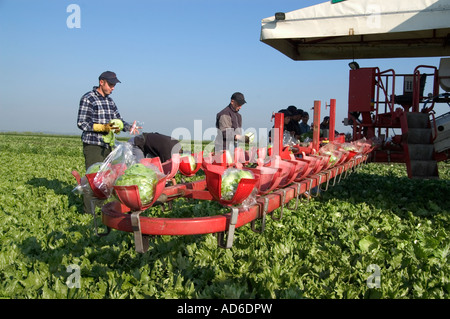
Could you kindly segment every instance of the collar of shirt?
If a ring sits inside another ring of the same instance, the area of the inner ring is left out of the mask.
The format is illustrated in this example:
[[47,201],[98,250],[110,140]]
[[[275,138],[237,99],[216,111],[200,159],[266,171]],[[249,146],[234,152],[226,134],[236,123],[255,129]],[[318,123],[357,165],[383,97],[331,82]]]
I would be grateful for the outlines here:
[[105,98],[105,99],[109,98],[109,95],[106,95],[104,96],[99,93],[98,90],[99,87],[98,86],[94,86],[92,91],[93,91],[94,94],[99,98]]

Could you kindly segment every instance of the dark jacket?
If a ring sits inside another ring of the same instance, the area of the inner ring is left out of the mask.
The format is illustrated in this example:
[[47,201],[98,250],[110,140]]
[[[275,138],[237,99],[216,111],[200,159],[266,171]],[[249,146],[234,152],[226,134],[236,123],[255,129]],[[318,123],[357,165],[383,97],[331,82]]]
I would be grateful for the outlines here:
[[134,137],[133,144],[143,152],[144,157],[148,157],[152,158],[156,157],[160,157],[161,163],[163,163],[168,160],[172,158],[172,153],[179,153],[181,146],[178,140],[174,139],[169,136],[164,135],[159,133],[142,133],[141,135]]
[[234,141],[235,135],[242,135],[242,118],[241,114],[233,109],[230,103],[229,105],[219,112],[216,116],[216,127],[218,132],[215,142],[215,147],[216,151],[221,150],[230,149],[231,145],[234,145]]

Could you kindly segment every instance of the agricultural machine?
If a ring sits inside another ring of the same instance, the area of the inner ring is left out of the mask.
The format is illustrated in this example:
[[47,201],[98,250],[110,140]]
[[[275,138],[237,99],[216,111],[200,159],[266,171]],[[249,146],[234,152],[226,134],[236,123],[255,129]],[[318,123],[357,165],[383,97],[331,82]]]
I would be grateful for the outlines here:
[[[450,112],[436,118],[435,105],[439,103],[449,103],[450,73],[450,64],[448,56],[450,56],[450,0],[333,0],[289,12],[277,12],[275,15],[262,20],[261,33],[261,41],[296,61],[323,60],[352,60],[349,83],[348,117],[344,123],[352,126],[354,139],[366,138],[378,144],[369,159],[376,162],[405,162],[409,178],[439,178],[437,162],[448,159],[448,151],[450,143],[449,128]],[[398,74],[392,69],[382,71],[378,67],[360,68],[354,59],[387,59],[412,57],[441,57],[440,66],[419,65],[409,74]],[[432,85],[431,93],[424,92],[427,83]],[[403,83],[403,91],[398,95],[396,89]],[[439,87],[444,91],[441,95]]]
[[[95,180],[99,173],[84,176],[95,199],[101,206],[102,221],[108,232],[97,235],[107,235],[111,229],[133,233],[137,252],[143,253],[148,250],[150,236],[177,235],[217,234],[218,247],[232,248],[236,229],[249,223],[252,230],[259,233],[264,231],[267,215],[276,220],[283,218],[283,209],[295,199],[294,210],[300,201],[315,196],[346,177],[368,160],[406,163],[409,177],[438,178],[437,162],[448,158],[449,139],[448,132],[449,114],[435,118],[434,107],[436,103],[448,103],[449,75],[449,59],[442,59],[440,67],[419,66],[408,76],[396,74],[393,70],[381,71],[377,68],[359,68],[354,62],[350,75],[348,118],[345,123],[353,127],[353,141],[347,143],[342,135],[334,136],[336,100],[330,100],[330,120],[329,137],[325,140],[319,136],[320,101],[314,101],[313,140],[309,145],[284,145],[284,114],[274,113],[273,148],[235,149],[230,161],[224,153],[206,155],[201,152],[193,155],[197,165],[193,170],[188,161],[176,154],[169,161],[161,163],[158,158],[143,160],[154,163],[162,177],[155,186],[151,202],[141,203],[138,185],[116,186],[113,182],[110,186],[116,199],[106,202],[107,197],[99,190]],[[345,0],[333,1],[286,13],[279,13],[262,21],[261,40],[294,60],[370,59],[374,58],[450,56],[448,13],[450,9],[450,0]],[[211,216],[184,218],[163,218],[146,216],[146,209],[160,205],[170,207],[173,201],[182,198],[217,202],[230,211],[223,214],[212,212]],[[243,178],[239,180],[233,196],[225,199],[222,195],[223,176],[229,168],[251,171],[253,178]],[[177,174],[200,177],[195,181],[176,183],[173,177]],[[404,93],[396,96],[395,86],[399,76],[404,76]],[[432,95],[425,95],[423,89],[427,80],[433,83]],[[113,175],[119,176],[127,168],[119,165]],[[402,134],[389,135],[389,130],[400,129]],[[83,182],[79,174],[73,171],[78,183]],[[439,84],[446,93],[439,94]],[[246,201],[254,195],[253,201]],[[95,221],[95,208],[92,212]]]
[[[99,177],[106,171],[86,174],[82,178],[76,170],[72,172],[80,186],[85,180],[87,187],[83,188],[93,196],[92,209],[96,234],[100,236],[107,236],[112,229],[133,233],[137,252],[143,253],[148,250],[150,237],[161,235],[191,235],[217,233],[218,246],[224,248],[232,248],[235,230],[243,225],[250,224],[252,230],[259,233],[264,231],[267,215],[276,220],[283,218],[283,210],[293,199],[296,204],[290,204],[289,208],[297,209],[300,200],[309,200],[345,178],[366,161],[373,147],[363,139],[349,143],[343,143],[337,140],[329,140],[325,147],[317,137],[308,147],[296,147],[292,145],[282,145],[284,114],[275,113],[275,138],[274,145],[271,149],[252,147],[247,150],[243,148],[236,148],[230,161],[227,152],[205,154],[201,152],[192,154],[197,165],[193,168],[187,157],[174,154],[170,160],[161,163],[159,157],[142,159],[139,163],[156,168],[161,177],[155,185],[152,201],[142,204],[138,185],[116,186],[113,182],[109,184],[110,192],[105,192],[104,184],[98,183]],[[219,214],[212,212],[211,216],[186,218],[165,218],[146,216],[142,213],[151,207],[160,206],[165,209],[173,209],[172,202],[180,198],[184,198],[203,201],[215,201],[227,209],[229,213]],[[240,179],[231,198],[224,198],[222,192],[222,182],[224,173],[230,169],[250,171],[253,177]],[[117,163],[108,169],[107,176],[116,180],[128,169],[124,163]],[[97,231],[95,206],[101,206],[102,221],[108,230],[102,234]],[[185,177],[199,176],[195,181],[177,183],[175,179],[176,173]],[[114,200],[105,202],[112,193]],[[320,109],[320,102],[315,102],[316,108]]]
[[[370,157],[372,162],[397,162],[406,164],[408,178],[439,178],[437,162],[449,159],[450,139],[450,111],[436,118],[435,106],[439,103],[446,103],[450,105],[450,58],[441,58],[439,67],[424,65],[417,66],[411,74],[397,74],[392,69],[381,71],[377,68],[355,68],[350,70],[348,116],[344,123],[353,127],[353,139],[359,139],[363,137],[377,144]],[[403,79],[403,91],[401,95],[396,95],[396,90],[399,80]],[[426,95],[425,86],[430,81],[432,92]],[[445,93],[439,93],[441,88]]]

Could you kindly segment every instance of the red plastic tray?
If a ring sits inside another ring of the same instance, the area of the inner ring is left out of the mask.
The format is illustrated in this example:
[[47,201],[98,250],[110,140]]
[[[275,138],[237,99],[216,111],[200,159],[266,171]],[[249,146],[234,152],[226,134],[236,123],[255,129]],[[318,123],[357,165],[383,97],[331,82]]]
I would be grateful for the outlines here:
[[242,178],[239,183],[237,187],[236,191],[232,199],[228,200],[222,199],[221,190],[222,180],[222,176],[224,172],[227,168],[223,166],[211,164],[206,164],[204,170],[206,178],[207,187],[214,199],[223,205],[229,206],[230,205],[236,205],[240,204],[249,197],[256,185],[259,179],[259,175],[255,175],[253,179]]

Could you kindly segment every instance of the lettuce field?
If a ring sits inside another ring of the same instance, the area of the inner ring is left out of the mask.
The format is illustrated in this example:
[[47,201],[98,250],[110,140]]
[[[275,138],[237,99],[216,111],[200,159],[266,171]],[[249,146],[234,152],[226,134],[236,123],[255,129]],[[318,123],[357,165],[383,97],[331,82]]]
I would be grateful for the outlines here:
[[[252,298],[283,299],[363,299],[370,298],[393,299],[449,299],[450,288],[450,163],[439,162],[440,180],[409,180],[404,165],[367,163],[316,198],[302,200],[296,210],[284,208],[283,218],[277,222],[268,217],[264,232],[260,234],[252,231],[249,224],[236,229],[234,244],[231,249],[218,248],[215,234],[188,236],[161,236],[152,238],[149,250],[143,255],[135,251],[133,234],[112,229],[108,236],[96,237],[91,215],[82,213],[82,198],[72,191],[77,184],[70,171],[76,170],[84,175],[84,162],[80,137],[21,134],[0,134],[0,298],[71,299],[169,299]],[[186,216],[218,215],[223,210],[216,202],[176,199],[171,210],[160,214]],[[97,213],[99,227],[103,230],[100,209]],[[74,274],[78,275],[76,283],[72,279]]]

